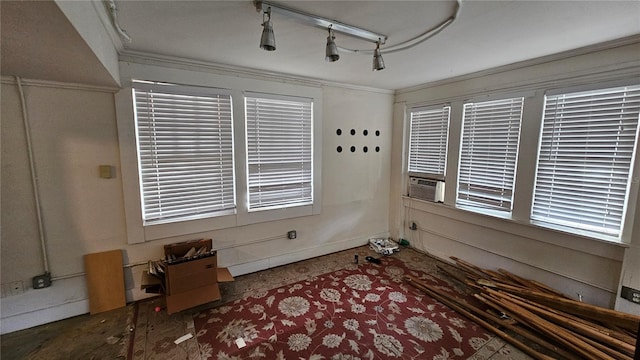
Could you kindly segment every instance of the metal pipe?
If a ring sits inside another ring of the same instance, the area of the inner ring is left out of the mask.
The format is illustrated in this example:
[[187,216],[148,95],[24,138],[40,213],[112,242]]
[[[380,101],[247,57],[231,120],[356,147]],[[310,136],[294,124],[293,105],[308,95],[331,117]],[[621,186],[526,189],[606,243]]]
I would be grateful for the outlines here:
[[[449,26],[456,20],[460,12],[462,4],[462,0],[456,0],[456,9],[453,15],[434,27],[429,29],[417,36],[413,38],[394,45],[391,45],[384,49],[381,49],[382,54],[385,54],[402,51],[409,49],[418,45],[436,35]],[[338,47],[339,50],[343,52],[357,54],[373,54],[375,50],[363,49],[353,49]]]
[[117,7],[114,0],[105,0],[106,3],[111,15],[113,25],[116,31],[122,39],[129,43],[133,42],[131,38],[125,30],[120,27],[117,17]]
[[24,127],[27,146],[32,184],[34,196],[37,220],[42,252],[43,262],[45,273],[49,273],[48,255],[46,247],[46,239],[44,231],[39,194],[37,177],[30,132],[30,128],[28,119],[26,102],[20,77],[16,76],[16,81],[22,108],[23,120]]

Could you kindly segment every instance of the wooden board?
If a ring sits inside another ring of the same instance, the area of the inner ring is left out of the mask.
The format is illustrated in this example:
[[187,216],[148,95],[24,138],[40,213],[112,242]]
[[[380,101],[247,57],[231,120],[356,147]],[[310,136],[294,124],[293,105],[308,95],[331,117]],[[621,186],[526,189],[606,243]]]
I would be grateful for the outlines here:
[[89,297],[90,313],[94,314],[114,309],[125,306],[126,302],[125,295],[122,250],[114,250],[105,252],[87,254],[84,256],[86,279]]

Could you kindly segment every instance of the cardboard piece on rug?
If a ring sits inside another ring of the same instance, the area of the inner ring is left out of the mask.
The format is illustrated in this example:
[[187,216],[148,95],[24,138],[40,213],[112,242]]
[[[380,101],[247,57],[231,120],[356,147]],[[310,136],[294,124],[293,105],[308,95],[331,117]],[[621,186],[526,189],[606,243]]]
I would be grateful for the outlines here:
[[190,333],[189,333],[185,335],[184,335],[179,338],[173,341],[177,345],[187,340],[192,338],[194,336]]
[[232,282],[235,280],[234,279],[230,272],[227,268],[217,268],[217,276],[218,282]]
[[246,343],[242,337],[240,337],[236,339],[235,342],[238,348],[242,348],[246,346]]

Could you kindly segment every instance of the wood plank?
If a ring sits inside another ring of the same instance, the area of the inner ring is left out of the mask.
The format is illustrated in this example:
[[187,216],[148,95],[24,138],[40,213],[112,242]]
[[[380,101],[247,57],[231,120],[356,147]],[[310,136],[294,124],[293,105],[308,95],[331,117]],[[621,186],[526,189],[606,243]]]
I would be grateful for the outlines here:
[[488,322],[473,313],[468,309],[472,306],[466,304],[463,306],[454,299],[443,296],[435,289],[413,277],[409,276],[405,276],[404,279],[412,285],[455,311],[480,325],[503,339],[519,349],[531,357],[537,360],[551,360],[554,359],[533,349],[517,339],[502,331]]
[[572,331],[563,328],[543,319],[540,317],[513,303],[500,298],[495,297],[493,295],[484,297],[495,304],[499,307],[504,308],[506,313],[515,318],[522,324],[527,325],[561,344],[568,349],[580,355],[583,359],[604,360],[616,360],[602,352],[577,338]]
[[619,350],[627,355],[632,355],[635,347],[623,341],[612,337],[582,323],[561,315],[523,301],[514,296],[509,294],[504,294],[490,289],[486,289],[489,293],[511,302],[537,315],[542,317],[551,322],[564,328],[598,341],[603,344],[605,344],[612,348]]
[[84,255],[85,270],[89,299],[90,313],[93,314],[104,312],[125,306],[126,302],[125,294],[122,250],[114,250],[110,251],[88,254]]
[[589,319],[606,323],[611,323],[629,330],[636,330],[640,324],[640,316],[625,313],[592,305],[561,297],[544,293],[492,282],[487,280],[479,279],[477,284],[491,288],[497,288],[522,297],[529,299],[558,310]]

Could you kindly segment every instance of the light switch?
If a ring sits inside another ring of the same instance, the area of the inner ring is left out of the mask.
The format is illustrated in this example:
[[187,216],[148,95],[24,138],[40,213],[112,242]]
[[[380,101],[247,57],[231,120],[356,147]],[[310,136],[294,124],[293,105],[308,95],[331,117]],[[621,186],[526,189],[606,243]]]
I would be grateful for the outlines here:
[[115,167],[110,165],[101,165],[100,164],[99,169],[100,178],[109,179],[114,178],[115,176]]

